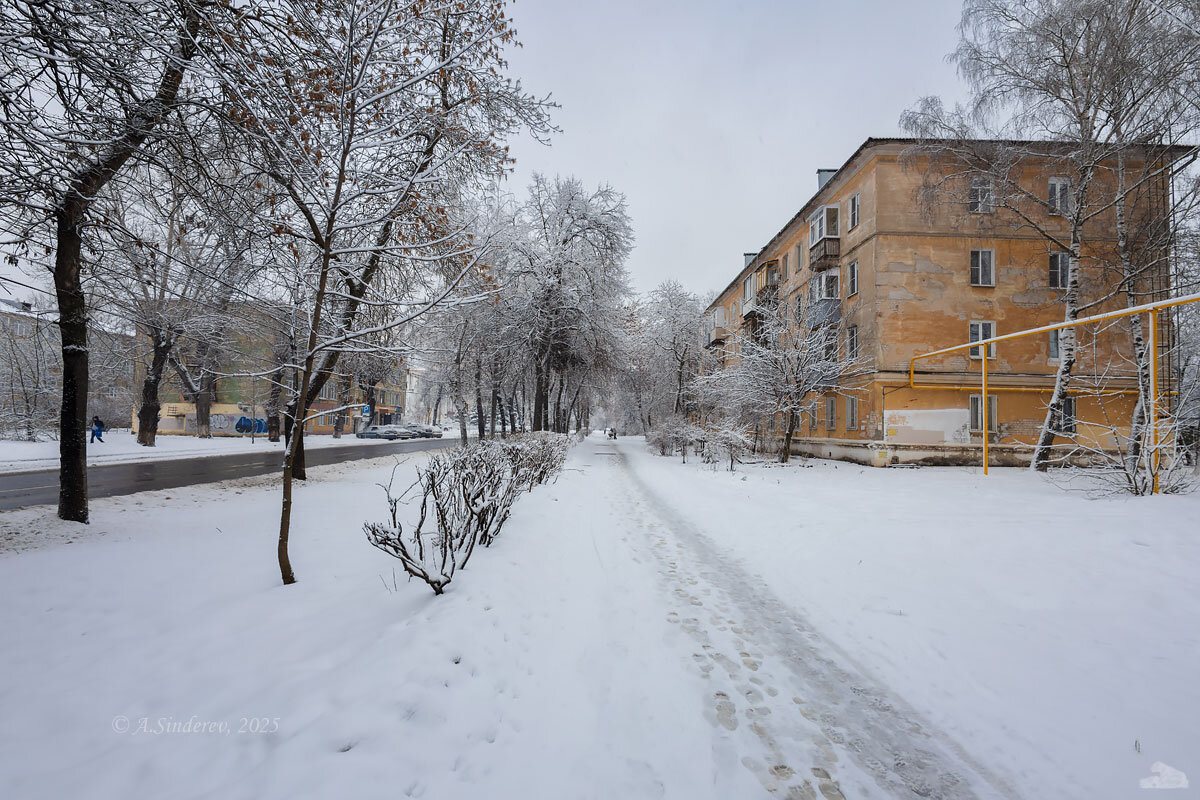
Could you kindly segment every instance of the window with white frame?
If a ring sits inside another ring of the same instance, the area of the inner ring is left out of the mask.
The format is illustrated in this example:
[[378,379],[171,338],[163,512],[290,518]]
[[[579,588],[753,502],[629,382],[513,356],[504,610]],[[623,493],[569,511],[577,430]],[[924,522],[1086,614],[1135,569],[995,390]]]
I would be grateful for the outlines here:
[[1061,413],[1056,410],[1051,415],[1051,428],[1055,433],[1074,436],[1077,430],[1076,397],[1064,397],[1062,401]]
[[847,265],[846,292],[848,298],[858,293],[858,261],[854,260]]
[[839,236],[838,209],[836,205],[821,207],[808,219],[809,227],[809,241],[810,247],[824,238],[829,237],[835,238]]
[[995,207],[993,185],[990,179],[979,177],[972,179],[969,186],[968,209],[971,213],[992,213]]
[[795,272],[798,274],[803,267],[804,263],[804,248],[802,243],[796,245],[795,250]]
[[825,429],[831,431],[836,428],[836,397],[827,397],[825,403]]
[[748,302],[752,298],[753,286],[753,275],[746,277],[743,282],[743,299]]
[[716,327],[726,327],[726,312],[724,306],[718,306],[713,312],[714,323]]
[[1049,287],[1055,289],[1066,289],[1067,285],[1069,270],[1069,254],[1064,252],[1051,252],[1049,258]]
[[1048,205],[1049,213],[1059,215],[1065,215],[1070,212],[1071,202],[1071,186],[1069,178],[1055,177],[1048,180]]
[[[969,342],[982,341],[996,336],[996,326],[994,321],[970,321],[969,326]],[[996,343],[987,344],[987,357],[991,359],[996,357]],[[980,347],[976,346],[969,349],[970,358],[975,359],[980,358]]]
[[972,249],[970,255],[970,282],[972,286],[989,287],[994,287],[995,283],[994,256],[994,251],[990,249]]
[[829,270],[813,276],[810,282],[810,300],[814,301],[840,299],[838,276],[836,270]]
[[1060,358],[1060,330],[1049,331],[1049,360],[1056,361]]
[[[982,411],[983,407],[982,400],[982,395],[971,395],[969,403],[970,431],[975,432],[981,432],[983,428]],[[988,395],[988,415],[987,426],[989,433],[997,433],[998,404],[996,395]]]
[[854,397],[846,397],[846,430],[857,430],[859,425],[858,408],[858,398]]
[[859,348],[858,329],[857,325],[850,325],[846,331],[846,355],[848,359],[853,360],[859,358]]
[[856,228],[859,224],[860,212],[860,194],[856,193],[849,199],[848,210],[848,231]]

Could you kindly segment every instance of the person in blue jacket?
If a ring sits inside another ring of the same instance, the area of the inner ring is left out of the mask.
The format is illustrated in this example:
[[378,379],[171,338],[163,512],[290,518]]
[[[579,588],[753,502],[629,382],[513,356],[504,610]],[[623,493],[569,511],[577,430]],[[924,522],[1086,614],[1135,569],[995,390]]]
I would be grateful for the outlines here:
[[93,442],[98,441],[103,443],[102,435],[104,430],[104,424],[98,416],[93,416],[91,423],[91,436],[88,442]]

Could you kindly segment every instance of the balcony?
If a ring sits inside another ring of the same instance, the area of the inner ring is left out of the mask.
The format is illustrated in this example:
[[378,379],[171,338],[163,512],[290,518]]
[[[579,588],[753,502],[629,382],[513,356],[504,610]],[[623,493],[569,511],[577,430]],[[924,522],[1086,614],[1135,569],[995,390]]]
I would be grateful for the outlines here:
[[770,281],[758,289],[755,296],[755,305],[759,307],[769,306],[774,304],[778,295],[778,285],[777,281]]
[[708,333],[706,347],[721,346],[729,335],[728,329],[720,326],[715,326],[709,330]]
[[810,247],[810,266],[813,272],[818,272],[822,270],[837,266],[840,258],[840,239],[835,237],[824,237]]
[[809,305],[806,311],[808,325],[813,328],[825,325],[836,324],[840,321],[841,301],[837,298],[826,298],[817,300]]

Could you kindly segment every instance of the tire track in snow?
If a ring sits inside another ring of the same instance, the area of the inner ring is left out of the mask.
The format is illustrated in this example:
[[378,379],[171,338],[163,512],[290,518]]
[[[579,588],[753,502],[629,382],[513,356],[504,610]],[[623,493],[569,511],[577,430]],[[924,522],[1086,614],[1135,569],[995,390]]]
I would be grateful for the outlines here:
[[597,450],[626,481],[630,528],[644,530],[676,608],[667,615],[697,643],[693,661],[714,687],[708,717],[738,743],[740,761],[772,795],[799,800],[844,800],[843,787],[854,796],[877,796],[876,789],[888,797],[950,799],[1018,797],[1002,779],[977,762],[946,735],[934,730],[917,712],[866,675],[849,656],[822,638],[802,615],[782,602],[764,582],[718,552],[709,538],[640,479],[620,450]]

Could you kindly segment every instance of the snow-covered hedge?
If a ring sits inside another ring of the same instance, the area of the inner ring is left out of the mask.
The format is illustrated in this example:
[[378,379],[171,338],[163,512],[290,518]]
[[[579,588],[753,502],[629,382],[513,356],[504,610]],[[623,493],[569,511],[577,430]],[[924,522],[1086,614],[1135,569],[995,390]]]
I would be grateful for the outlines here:
[[[371,544],[400,560],[407,573],[424,581],[440,595],[459,567],[465,567],[477,545],[489,546],[500,533],[518,496],[557,475],[565,460],[570,441],[566,435],[534,434],[499,441],[487,440],[476,442],[464,448],[432,456],[417,471],[417,480],[404,493],[394,494],[392,489],[399,463],[384,489],[390,513],[390,523],[364,523],[364,531]],[[420,492],[419,520],[406,531],[399,519],[399,510],[406,496]]]

